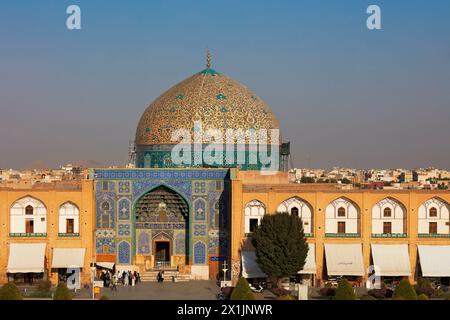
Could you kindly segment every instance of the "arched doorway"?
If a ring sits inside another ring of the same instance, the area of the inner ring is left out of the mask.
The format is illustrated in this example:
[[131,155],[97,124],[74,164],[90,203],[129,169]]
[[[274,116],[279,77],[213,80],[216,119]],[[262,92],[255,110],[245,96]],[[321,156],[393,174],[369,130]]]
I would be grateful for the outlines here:
[[168,269],[180,267],[188,264],[188,242],[189,206],[186,200],[179,194],[173,190],[165,186],[159,186],[145,194],[135,203],[135,209],[137,255],[144,256],[146,269]]

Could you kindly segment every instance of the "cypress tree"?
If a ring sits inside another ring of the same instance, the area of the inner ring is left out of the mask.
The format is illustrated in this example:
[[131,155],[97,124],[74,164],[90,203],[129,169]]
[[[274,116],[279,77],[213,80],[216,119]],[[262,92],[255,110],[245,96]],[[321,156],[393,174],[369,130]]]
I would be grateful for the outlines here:
[[417,295],[415,291],[411,285],[408,279],[403,279],[394,291],[393,295],[393,299],[413,300],[417,300]]
[[255,300],[254,294],[253,294],[247,281],[245,278],[241,277],[238,282],[231,295],[230,299],[233,300]]
[[10,282],[1,287],[0,290],[0,300],[22,300],[23,298],[21,293],[15,284],[11,282]]
[[69,290],[64,282],[60,282],[57,287],[53,297],[53,300],[72,300],[73,296],[71,292]]
[[265,215],[261,222],[260,226],[253,232],[252,244],[254,245],[256,253],[257,261],[263,271],[270,277],[278,280],[284,277],[289,277],[294,274],[303,269],[309,248],[304,235],[303,224],[300,217],[286,213],[278,213],[273,215]]
[[339,282],[337,289],[336,288],[335,300],[355,300],[355,295],[352,287],[346,278],[342,278]]

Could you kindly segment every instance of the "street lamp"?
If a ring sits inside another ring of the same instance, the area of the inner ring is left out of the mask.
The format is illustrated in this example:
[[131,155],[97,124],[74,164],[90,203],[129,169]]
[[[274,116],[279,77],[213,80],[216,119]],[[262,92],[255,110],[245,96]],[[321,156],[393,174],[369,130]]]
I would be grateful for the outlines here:
[[226,277],[226,273],[228,270],[228,268],[226,260],[225,260],[223,264],[223,268],[222,270],[224,274],[223,278],[223,282],[221,283],[221,287],[226,287],[230,284],[227,283]]
[[91,289],[92,297],[93,301],[95,298],[95,287],[94,285],[95,279],[96,263],[94,259],[92,263],[91,261],[91,277],[92,289]]

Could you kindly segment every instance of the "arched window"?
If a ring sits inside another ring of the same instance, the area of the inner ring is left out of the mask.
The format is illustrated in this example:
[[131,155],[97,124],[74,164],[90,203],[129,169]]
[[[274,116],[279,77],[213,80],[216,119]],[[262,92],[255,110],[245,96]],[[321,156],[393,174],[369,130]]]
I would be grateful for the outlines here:
[[349,199],[344,197],[341,197],[329,203],[325,209],[325,237],[345,237],[349,236],[356,237],[360,236],[360,210],[356,203]]
[[58,233],[61,235],[75,235],[79,234],[79,210],[77,206],[69,202],[62,205],[59,210],[59,228]]
[[265,214],[265,207],[263,203],[257,200],[253,200],[246,205],[245,210],[245,233],[248,234],[252,233],[258,227],[260,222]]
[[382,235],[386,236],[386,235],[398,237],[399,236],[406,236],[406,209],[404,205],[394,198],[389,197],[380,201],[373,206],[372,211],[372,236],[377,237]]
[[29,205],[25,208],[25,214],[28,215],[32,215],[34,214],[34,210],[33,206]]
[[421,237],[425,237],[428,235],[433,234],[446,235],[450,234],[450,204],[444,200],[437,197],[435,197],[428,200],[421,204],[418,211],[418,232]]
[[303,223],[304,233],[309,236],[312,236],[313,232],[313,209],[311,205],[306,201],[300,198],[295,196],[284,201],[277,207],[277,212],[282,213],[288,213],[296,215],[301,217]]
[[430,208],[429,212],[429,216],[432,217],[436,217],[438,216],[438,212],[436,208],[435,207],[431,207],[433,208]]
[[39,234],[45,235],[47,231],[46,208],[44,204],[40,201],[32,197],[28,196],[27,197],[17,200],[12,206],[10,210],[10,234]]

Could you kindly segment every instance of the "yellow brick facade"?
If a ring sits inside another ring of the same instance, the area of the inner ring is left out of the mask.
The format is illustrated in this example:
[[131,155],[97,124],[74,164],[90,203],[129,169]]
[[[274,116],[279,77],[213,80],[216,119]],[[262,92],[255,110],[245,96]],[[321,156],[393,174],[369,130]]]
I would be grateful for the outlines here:
[[[0,188],[0,284],[7,282],[7,269],[9,254],[9,245],[12,243],[46,243],[45,264],[45,268],[52,283],[56,284],[58,280],[58,273],[51,269],[53,248],[85,248],[86,250],[81,276],[81,283],[88,283],[91,281],[90,270],[90,264],[93,260],[94,201],[93,190],[93,181],[86,180],[78,183],[65,186],[64,184],[55,184],[50,187],[20,189],[6,188]],[[16,201],[25,197],[31,197],[38,200],[44,204],[47,210],[46,220],[47,224],[47,235],[44,237],[10,237],[10,208]],[[75,204],[79,210],[79,236],[75,237],[60,237],[58,233],[59,217],[59,212],[60,206],[68,202]]]
[[[300,185],[287,183],[287,175],[283,173],[272,176],[261,176],[255,172],[240,172],[232,169],[231,176],[232,183],[231,198],[231,253],[233,278],[237,279],[240,272],[240,250],[251,248],[244,229],[245,219],[244,211],[246,204],[253,200],[257,200],[263,203],[266,209],[266,214],[274,214],[282,202],[293,197],[298,197],[307,202],[313,209],[312,235],[307,241],[315,244],[316,265],[317,269],[316,278],[320,284],[324,277],[324,243],[362,243],[364,266],[367,271],[371,261],[371,244],[408,244],[411,268],[410,281],[417,281],[417,245],[450,245],[450,238],[431,238],[418,236],[418,209],[426,201],[435,197],[450,204],[450,192],[444,191],[396,190],[340,190],[332,185]],[[0,188],[0,284],[7,281],[7,269],[9,253],[9,244],[14,243],[46,243],[46,253],[45,268],[52,282],[57,284],[58,274],[51,267],[53,248],[85,248],[86,252],[81,279],[83,283],[89,283],[91,279],[90,263],[95,260],[95,199],[93,191],[93,180],[83,180],[75,187],[66,188],[62,185],[45,188],[26,188],[20,189]],[[10,237],[10,208],[16,201],[28,196],[41,201],[47,209],[47,237]],[[356,238],[345,238],[325,237],[325,209],[330,203],[339,198],[347,198],[359,207],[360,215],[360,235]],[[389,197],[404,205],[407,214],[405,238],[373,238],[372,233],[372,209],[377,202]],[[60,237],[58,233],[59,209],[61,205],[68,202],[75,204],[80,210],[79,237]]]
[[[240,267],[240,250],[252,250],[244,230],[244,212],[246,204],[253,200],[257,200],[263,203],[266,209],[266,214],[275,214],[279,205],[284,201],[293,197],[298,197],[310,204],[313,210],[313,236],[308,238],[308,242],[315,244],[316,251],[317,281],[323,285],[324,271],[324,243],[362,243],[363,249],[363,256],[365,271],[369,267],[371,259],[370,244],[408,244],[411,268],[410,281],[416,281],[417,245],[450,245],[450,238],[418,238],[418,209],[426,201],[433,198],[438,198],[450,204],[450,191],[392,190],[340,190],[331,185],[304,185],[280,183],[280,174],[272,177],[275,183],[268,183],[269,179],[266,176],[262,182],[254,175],[249,175],[244,172],[236,173],[232,182],[232,251],[233,279],[237,278]],[[339,198],[347,198],[356,204],[360,210],[360,236],[356,238],[326,237],[325,232],[325,209],[330,203]],[[403,204],[406,209],[406,238],[378,238],[372,237],[372,208],[380,201],[388,197],[394,199]],[[366,274],[363,280],[368,279]]]

